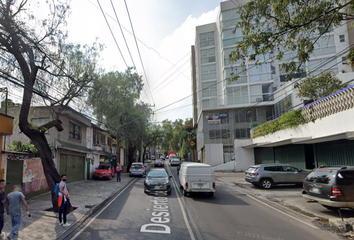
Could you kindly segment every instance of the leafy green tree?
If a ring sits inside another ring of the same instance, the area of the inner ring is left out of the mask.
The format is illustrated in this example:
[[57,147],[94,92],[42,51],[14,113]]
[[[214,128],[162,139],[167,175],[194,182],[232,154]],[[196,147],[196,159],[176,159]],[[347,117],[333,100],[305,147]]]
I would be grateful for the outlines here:
[[146,132],[148,127],[148,120],[151,112],[147,105],[139,101],[140,95],[143,88],[143,82],[141,77],[136,73],[132,73],[132,67],[123,72],[110,72],[102,74],[101,77],[94,82],[93,87],[89,92],[88,97],[88,104],[94,109],[94,113],[97,117],[99,122],[104,123],[116,136],[120,140],[125,142],[128,152],[129,163],[131,164],[136,156],[136,152],[141,149],[142,139],[146,136]]
[[[45,176],[52,195],[53,210],[57,210],[57,198],[54,192],[55,184],[61,179],[55,166],[51,149],[44,133],[49,129],[55,127],[58,131],[62,131],[63,127],[59,118],[61,111],[75,99],[83,96],[90,86],[93,79],[97,76],[96,65],[97,52],[95,47],[83,47],[66,43],[65,19],[69,10],[69,5],[67,1],[56,0],[39,2],[31,1],[1,0],[0,5],[0,76],[13,84],[23,87],[23,95],[19,118],[19,127],[22,133],[29,137],[37,150],[42,162]],[[34,93],[43,97],[44,102],[56,110],[54,118],[41,126],[34,127],[29,121],[28,117]],[[43,10],[43,18],[38,18],[29,10],[40,5]],[[60,93],[54,94],[54,88],[60,88]]]
[[[238,13],[240,21],[236,25],[234,31],[242,31],[243,37],[242,41],[237,41],[235,49],[230,55],[231,60],[236,61],[244,61],[247,59],[255,61],[256,64],[260,64],[262,60],[259,56],[270,53],[274,54],[276,59],[282,59],[286,51],[293,51],[297,53],[297,59],[292,59],[282,64],[282,71],[289,73],[289,78],[291,78],[295,72],[299,72],[303,71],[301,65],[309,60],[310,55],[314,50],[316,42],[324,35],[333,28],[337,27],[349,20],[354,19],[353,8],[353,0],[344,1],[340,0],[289,0],[285,1],[273,0],[252,0],[239,7]],[[233,76],[232,79],[236,80],[238,76]]]
[[331,73],[324,73],[317,77],[315,77],[311,76],[301,81],[296,83],[294,87],[299,90],[298,96],[302,98],[306,98],[310,99],[314,101],[329,95],[335,92],[340,90],[345,87],[349,85],[347,84],[343,84],[341,80],[336,77]]

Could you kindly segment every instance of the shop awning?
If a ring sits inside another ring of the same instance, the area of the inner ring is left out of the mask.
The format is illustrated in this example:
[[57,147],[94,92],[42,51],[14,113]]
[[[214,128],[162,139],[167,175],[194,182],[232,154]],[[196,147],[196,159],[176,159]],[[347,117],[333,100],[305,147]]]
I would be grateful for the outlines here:
[[58,144],[58,148],[62,149],[66,149],[66,150],[78,152],[83,153],[89,153],[92,151],[86,147],[74,144],[60,140],[56,139],[56,141],[59,145]]

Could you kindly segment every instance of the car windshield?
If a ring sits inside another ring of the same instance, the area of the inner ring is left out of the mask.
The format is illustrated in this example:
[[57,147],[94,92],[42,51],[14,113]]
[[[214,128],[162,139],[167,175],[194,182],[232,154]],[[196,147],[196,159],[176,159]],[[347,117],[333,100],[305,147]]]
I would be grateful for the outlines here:
[[316,170],[318,171],[313,172],[306,177],[306,181],[310,182],[319,183],[323,183],[328,184],[332,178],[332,176],[335,172],[331,171],[333,170],[321,169]]
[[259,168],[255,167],[250,167],[246,170],[250,172],[253,171],[255,171]]
[[161,162],[163,161],[159,159],[157,160],[155,161],[157,162]]
[[163,178],[167,177],[167,175],[165,171],[159,170],[153,170],[151,171],[150,171],[147,177],[150,178]]
[[109,170],[110,168],[110,166],[106,165],[99,165],[98,169],[105,170]]
[[179,161],[179,159],[172,159],[172,161]]

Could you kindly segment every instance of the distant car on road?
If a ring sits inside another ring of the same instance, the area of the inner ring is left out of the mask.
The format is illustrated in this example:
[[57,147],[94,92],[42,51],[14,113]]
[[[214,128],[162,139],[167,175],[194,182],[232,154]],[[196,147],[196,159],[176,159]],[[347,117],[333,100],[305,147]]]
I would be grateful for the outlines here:
[[163,155],[159,158],[165,160],[165,157]]
[[158,193],[171,194],[171,184],[169,179],[172,177],[166,173],[165,169],[151,169],[148,174],[144,183],[144,193],[149,194],[154,193]]
[[151,158],[153,160],[155,160],[155,155],[152,155]]
[[354,208],[354,166],[343,166],[341,167],[321,167],[315,170],[307,176],[303,184],[303,190],[302,195],[306,200],[311,201],[315,201],[322,205],[328,209],[332,210],[336,210],[340,208]]
[[171,162],[171,166],[179,166],[181,162],[180,161],[179,159],[175,158],[170,160]]
[[154,161],[154,167],[164,167],[164,161],[162,159],[158,159]]
[[149,164],[153,161],[151,159],[145,159],[145,163]]
[[141,176],[141,177],[145,176],[146,171],[144,166],[143,163],[133,163],[130,169],[129,177],[130,175],[130,177],[135,176]]
[[96,169],[94,173],[93,177],[94,181],[96,179],[112,179],[114,176],[114,169],[112,165],[110,164],[100,164]]
[[276,185],[281,184],[294,184],[302,186],[304,180],[311,171],[312,170],[305,170],[294,167],[287,164],[263,164],[259,165],[254,165],[249,167],[245,172],[245,180],[251,183],[256,186],[259,186],[265,189],[269,189]]

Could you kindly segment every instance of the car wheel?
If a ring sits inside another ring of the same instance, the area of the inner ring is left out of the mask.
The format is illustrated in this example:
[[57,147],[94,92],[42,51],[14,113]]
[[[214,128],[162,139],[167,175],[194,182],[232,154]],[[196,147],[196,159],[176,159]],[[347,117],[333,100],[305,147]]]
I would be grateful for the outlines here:
[[166,193],[169,195],[171,195],[171,190],[170,190]]
[[187,191],[183,189],[183,195],[187,197],[188,195]]
[[273,181],[270,179],[262,179],[260,182],[260,186],[264,189],[268,189],[272,188],[273,184]]
[[334,211],[339,211],[337,210],[341,208],[338,207],[335,207],[323,205],[321,205],[329,210]]
[[214,195],[214,192],[210,192],[209,195],[211,197],[215,196]]
[[129,173],[129,177],[132,177],[131,173],[130,175]]

